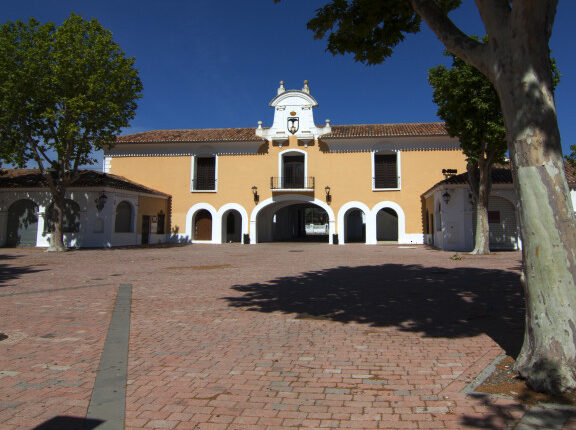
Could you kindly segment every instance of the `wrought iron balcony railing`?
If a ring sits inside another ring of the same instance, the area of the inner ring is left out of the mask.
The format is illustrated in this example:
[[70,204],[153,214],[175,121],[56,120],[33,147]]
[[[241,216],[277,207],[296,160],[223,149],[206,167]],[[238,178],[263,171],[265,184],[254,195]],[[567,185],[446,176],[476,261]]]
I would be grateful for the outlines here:
[[297,177],[271,177],[271,190],[301,190],[306,189],[310,190],[315,188],[315,177],[306,177],[301,176]]

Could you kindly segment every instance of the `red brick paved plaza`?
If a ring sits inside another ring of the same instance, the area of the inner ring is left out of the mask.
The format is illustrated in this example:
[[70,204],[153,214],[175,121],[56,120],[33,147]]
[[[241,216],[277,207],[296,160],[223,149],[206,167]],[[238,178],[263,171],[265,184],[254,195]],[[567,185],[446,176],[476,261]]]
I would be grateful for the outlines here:
[[452,260],[453,253],[415,247],[283,243],[252,245],[191,245],[175,247],[72,251],[60,255],[35,249],[0,249],[0,332],[9,336],[0,343],[0,429],[29,429],[59,421],[63,430],[74,429],[86,416],[119,285],[132,284],[125,429],[156,429],[405,428],[513,428],[528,410],[512,400],[464,395],[461,390],[500,354],[517,354],[523,331],[523,303],[519,285],[520,253],[512,252]]

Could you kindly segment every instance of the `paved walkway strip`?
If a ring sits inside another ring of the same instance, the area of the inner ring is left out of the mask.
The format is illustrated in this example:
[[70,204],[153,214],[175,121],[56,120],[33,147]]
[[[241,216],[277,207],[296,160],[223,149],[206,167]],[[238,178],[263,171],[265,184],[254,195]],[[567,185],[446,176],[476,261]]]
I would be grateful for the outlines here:
[[87,418],[99,419],[104,421],[97,430],[120,430],[124,428],[126,393],[127,370],[129,339],[132,284],[120,284],[106,340],[104,345],[88,411]]

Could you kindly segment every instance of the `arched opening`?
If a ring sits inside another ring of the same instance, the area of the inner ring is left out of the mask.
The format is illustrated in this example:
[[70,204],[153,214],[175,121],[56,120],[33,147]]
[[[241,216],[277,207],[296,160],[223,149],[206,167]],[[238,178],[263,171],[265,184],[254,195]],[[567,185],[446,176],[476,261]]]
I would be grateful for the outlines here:
[[506,199],[498,196],[491,196],[489,199],[488,210],[489,232],[489,247],[494,250],[498,249],[507,250],[518,249],[518,232],[514,205]]
[[193,239],[196,240],[208,241],[212,240],[212,216],[210,212],[205,209],[201,209],[195,214],[194,219]]
[[[62,233],[78,233],[80,230],[80,206],[75,202],[71,200],[65,200],[63,211]],[[46,209],[44,228],[44,233],[50,233],[54,232],[54,224],[56,216],[54,205],[54,202]]]
[[293,202],[288,201],[271,205],[259,212],[257,219],[258,237],[258,242],[270,242],[274,241],[295,242],[314,242],[329,243],[329,216],[325,209],[312,203]]
[[387,207],[382,209],[378,211],[376,218],[376,230],[377,241],[386,242],[398,242],[398,215],[396,211],[392,209]]
[[13,203],[8,210],[7,235],[6,246],[36,246],[37,240],[38,218],[38,207],[33,201],[26,199],[22,199]]
[[347,211],[344,217],[345,219],[345,239],[346,243],[359,242],[366,243],[366,217],[363,211],[356,208],[354,208]]
[[118,204],[116,208],[115,221],[115,233],[128,233],[133,232],[132,213],[132,206],[127,201],[123,201]]
[[236,210],[231,210],[224,213],[222,217],[222,241],[225,243],[240,243],[242,238],[242,218],[240,212]]

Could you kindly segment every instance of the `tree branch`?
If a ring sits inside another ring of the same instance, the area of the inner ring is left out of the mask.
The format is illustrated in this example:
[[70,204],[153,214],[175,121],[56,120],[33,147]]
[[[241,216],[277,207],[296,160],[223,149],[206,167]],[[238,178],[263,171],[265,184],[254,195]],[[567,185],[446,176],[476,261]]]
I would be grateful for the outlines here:
[[43,159],[50,165],[52,165],[52,161],[43,150],[39,147],[37,142],[32,136],[30,130],[26,124],[24,128],[26,130],[25,133],[27,139],[30,144],[30,148],[34,151],[34,158],[38,165],[38,167],[43,174],[45,169],[41,159]]
[[47,158],[44,152],[40,149],[35,141],[32,138],[30,141],[30,145],[34,153],[34,158],[38,165],[40,171],[43,177],[46,178],[48,185],[52,195],[56,195],[57,191],[57,188],[52,176],[49,171],[46,171],[42,162],[42,158],[48,159]]
[[[555,18],[558,0],[515,0],[512,10],[512,17],[513,27],[519,31],[528,31],[532,38],[544,41],[547,45],[552,33],[552,29]],[[543,31],[546,38],[540,38]]]
[[488,65],[489,52],[486,44],[480,42],[470,37],[460,30],[444,12],[442,12],[434,2],[427,0],[409,0],[416,13],[422,17],[444,45],[450,52],[472,65],[486,75],[490,72]]
[[510,29],[510,24],[511,8],[508,0],[475,0],[478,9],[487,32],[492,37],[506,29]]

